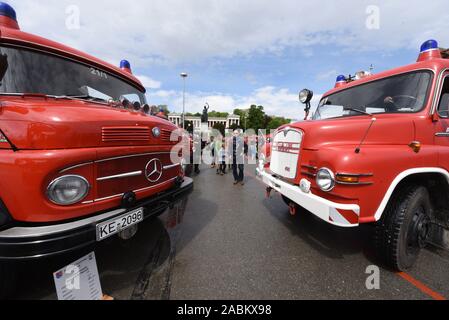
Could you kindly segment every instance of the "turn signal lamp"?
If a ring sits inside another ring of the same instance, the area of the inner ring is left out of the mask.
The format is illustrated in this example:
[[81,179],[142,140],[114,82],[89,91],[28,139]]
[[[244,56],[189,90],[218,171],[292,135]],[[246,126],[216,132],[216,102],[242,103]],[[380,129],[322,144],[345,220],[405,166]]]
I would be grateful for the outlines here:
[[351,184],[355,184],[359,183],[359,177],[355,176],[345,175],[337,175],[336,180],[340,183]]
[[122,60],[120,63],[120,69],[122,69],[122,70],[131,74],[132,74],[131,66],[130,62],[126,60]]
[[442,58],[438,43],[436,40],[429,40],[425,42],[424,42],[421,47],[420,54],[417,61],[419,62],[426,61],[434,59],[440,59]]
[[2,2],[0,2],[0,26],[3,27],[20,30],[20,28],[17,21],[17,16],[15,11],[9,4]]
[[347,81],[346,82],[346,77],[343,75],[341,75],[337,77],[336,82],[335,88],[337,88],[341,87],[345,85]]
[[415,153],[419,153],[421,149],[422,146],[420,142],[416,141],[414,141],[410,143],[409,146]]

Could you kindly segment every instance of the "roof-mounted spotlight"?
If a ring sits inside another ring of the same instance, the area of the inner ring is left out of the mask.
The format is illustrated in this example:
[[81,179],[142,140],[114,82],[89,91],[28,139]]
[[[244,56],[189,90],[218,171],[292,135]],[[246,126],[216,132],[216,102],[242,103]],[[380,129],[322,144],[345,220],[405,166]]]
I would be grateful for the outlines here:
[[148,104],[144,104],[141,110],[146,114],[150,114],[151,109],[149,105]]
[[15,10],[8,4],[4,2],[0,2],[0,26],[8,28],[15,29],[19,30],[20,28],[17,20],[17,16]]
[[311,102],[313,97],[313,93],[311,90],[305,89],[299,93],[299,99],[301,103],[305,104],[305,116],[304,120],[307,120],[311,107]]
[[426,61],[434,59],[440,59],[442,58],[438,43],[436,40],[428,40],[422,44],[420,51],[420,54],[417,61],[419,62]]
[[120,63],[120,69],[122,69],[122,70],[131,74],[132,74],[131,66],[130,62],[126,60],[122,60]]

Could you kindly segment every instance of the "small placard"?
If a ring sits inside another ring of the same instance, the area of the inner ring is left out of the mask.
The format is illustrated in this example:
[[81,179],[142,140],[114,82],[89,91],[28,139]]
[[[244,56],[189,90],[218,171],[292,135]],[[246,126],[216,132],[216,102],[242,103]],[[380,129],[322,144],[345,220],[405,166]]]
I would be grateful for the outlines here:
[[103,296],[99,276],[96,260],[94,252],[93,252],[71,264],[54,273],[54,278],[57,294],[59,300],[101,300]]

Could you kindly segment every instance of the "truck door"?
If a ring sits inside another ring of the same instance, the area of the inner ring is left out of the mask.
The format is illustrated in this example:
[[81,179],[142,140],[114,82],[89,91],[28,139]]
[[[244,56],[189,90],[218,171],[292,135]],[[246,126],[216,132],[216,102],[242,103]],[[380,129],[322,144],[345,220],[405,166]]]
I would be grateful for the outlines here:
[[446,73],[443,79],[444,79],[440,97],[437,108],[438,117],[438,121],[435,126],[436,130],[435,135],[435,143],[437,146],[441,146],[439,153],[439,165],[449,171],[449,73]]

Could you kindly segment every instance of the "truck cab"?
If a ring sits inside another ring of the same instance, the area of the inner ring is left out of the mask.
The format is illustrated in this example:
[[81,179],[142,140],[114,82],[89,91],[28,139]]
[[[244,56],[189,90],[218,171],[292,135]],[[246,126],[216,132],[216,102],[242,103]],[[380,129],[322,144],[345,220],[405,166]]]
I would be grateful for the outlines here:
[[21,31],[14,8],[0,2],[0,257],[0,297],[10,286],[15,262],[39,259],[88,247],[113,235],[136,229],[138,223],[162,212],[187,196],[193,188],[193,180],[184,176],[179,153],[173,154],[173,148],[179,141],[172,139],[176,127],[168,121],[148,114],[150,109],[147,104],[144,87],[132,73],[130,63],[124,60],[116,67],[84,53],[52,41]]
[[[267,192],[279,191],[293,215],[302,207],[327,223],[340,227],[357,227],[366,223],[375,227],[373,243],[379,255],[389,267],[399,270],[407,270],[413,266],[421,249],[431,242],[448,247],[442,239],[447,238],[449,177],[449,63],[446,50],[440,49],[435,39],[423,43],[417,63],[373,75],[368,72],[359,72],[356,77],[338,76],[335,88],[324,94],[315,113],[311,119],[278,128],[273,137],[270,163],[261,163],[257,171],[258,176],[267,186]],[[309,89],[300,94],[301,102],[309,103],[311,98]]]

